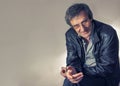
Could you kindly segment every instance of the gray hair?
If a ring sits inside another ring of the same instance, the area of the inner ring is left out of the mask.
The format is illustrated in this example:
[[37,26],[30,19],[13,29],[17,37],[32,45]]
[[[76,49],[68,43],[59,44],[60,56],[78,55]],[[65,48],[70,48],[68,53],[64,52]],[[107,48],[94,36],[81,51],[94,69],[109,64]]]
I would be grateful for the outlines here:
[[81,11],[83,11],[88,15],[89,19],[93,19],[93,14],[88,5],[83,3],[78,3],[76,4],[75,4],[69,7],[66,12],[65,19],[66,23],[71,26],[70,20],[76,16],[78,16],[79,15]]

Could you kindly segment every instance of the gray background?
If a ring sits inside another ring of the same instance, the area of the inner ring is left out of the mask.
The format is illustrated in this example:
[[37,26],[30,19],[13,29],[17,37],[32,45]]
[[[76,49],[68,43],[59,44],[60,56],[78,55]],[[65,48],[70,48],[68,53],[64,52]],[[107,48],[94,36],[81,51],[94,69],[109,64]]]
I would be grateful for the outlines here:
[[119,34],[120,30],[120,0],[0,0],[0,86],[62,86],[63,80],[64,78],[60,76],[59,72],[61,66],[65,66],[66,51],[65,48],[65,36],[64,38],[65,31],[70,27],[65,23],[64,18],[65,12],[68,7],[73,4],[79,2],[83,2],[88,4],[92,10],[96,19],[112,25],[117,31]]

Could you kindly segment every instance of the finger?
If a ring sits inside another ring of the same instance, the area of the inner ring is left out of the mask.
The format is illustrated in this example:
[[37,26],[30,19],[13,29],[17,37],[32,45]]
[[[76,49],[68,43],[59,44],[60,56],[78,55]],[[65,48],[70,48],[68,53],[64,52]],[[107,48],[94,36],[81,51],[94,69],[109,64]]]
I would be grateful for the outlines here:
[[66,67],[61,67],[61,69],[66,69]]
[[67,66],[67,69],[72,69],[72,66]]
[[63,73],[64,73],[67,71],[65,70],[60,71]]
[[67,73],[72,74],[72,70],[69,70],[68,68]]
[[76,83],[80,82],[83,78],[83,76],[79,77],[78,77],[74,79],[69,79],[69,81],[73,82],[71,83]]
[[66,67],[61,67],[61,70],[66,70]]
[[65,73],[66,71],[66,67],[61,67],[61,72]]
[[68,79],[73,79],[72,74],[67,72],[66,75]]
[[82,78],[78,80],[70,79],[69,81],[72,83],[77,83],[81,81],[82,79]]
[[66,67],[61,67],[61,69],[60,74],[64,77],[66,77]]
[[61,70],[60,73],[62,75],[66,74]]
[[68,65],[67,70],[75,70],[74,67],[70,66],[69,67]]
[[70,72],[73,74],[77,73],[76,72],[75,68],[71,66],[68,66],[66,69],[68,70],[66,71],[70,70],[72,70],[68,72]]
[[69,69],[66,73],[66,75],[68,79],[72,79],[73,78],[72,75],[72,71],[70,70]]
[[77,81],[81,80],[83,77],[83,75],[80,76],[75,78],[73,77],[74,80]]
[[62,71],[60,73],[61,75],[65,75],[66,73]]
[[83,76],[83,73],[82,72],[78,73],[72,75],[74,79],[75,78]]

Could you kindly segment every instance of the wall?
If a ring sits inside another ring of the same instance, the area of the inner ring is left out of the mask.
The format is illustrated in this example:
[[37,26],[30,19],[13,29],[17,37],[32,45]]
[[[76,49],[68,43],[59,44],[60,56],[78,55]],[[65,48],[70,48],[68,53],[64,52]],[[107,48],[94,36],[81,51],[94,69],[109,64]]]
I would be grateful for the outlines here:
[[107,0],[53,0],[0,0],[0,86],[62,86],[63,81],[63,77],[61,77],[59,73],[60,69],[61,66],[65,66],[66,51],[65,48],[65,36],[64,38],[65,31],[70,27],[65,23],[64,18],[65,12],[66,10],[71,4],[79,2],[83,2],[88,4],[93,11],[94,15],[94,18],[113,25],[119,34],[120,30],[120,9],[119,11],[120,5],[120,0],[112,0],[108,2]]

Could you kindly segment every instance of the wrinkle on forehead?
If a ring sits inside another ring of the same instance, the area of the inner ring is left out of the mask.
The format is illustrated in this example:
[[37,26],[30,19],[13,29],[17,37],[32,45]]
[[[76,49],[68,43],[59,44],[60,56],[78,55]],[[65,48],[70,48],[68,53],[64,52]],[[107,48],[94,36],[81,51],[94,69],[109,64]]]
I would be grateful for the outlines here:
[[72,25],[76,25],[79,21],[79,23],[84,21],[84,20],[88,18],[87,14],[83,11],[81,11],[80,14],[72,18],[70,22],[71,22]]

